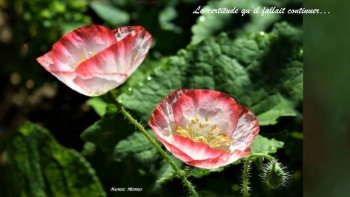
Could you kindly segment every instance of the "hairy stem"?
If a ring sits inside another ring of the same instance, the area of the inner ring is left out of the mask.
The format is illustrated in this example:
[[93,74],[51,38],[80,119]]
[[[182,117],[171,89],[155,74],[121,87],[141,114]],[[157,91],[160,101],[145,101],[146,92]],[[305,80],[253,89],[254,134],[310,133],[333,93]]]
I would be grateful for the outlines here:
[[182,181],[185,186],[189,189],[189,191],[193,197],[197,197],[199,196],[193,185],[191,183],[186,177],[184,171],[179,168],[173,160],[161,147],[157,142],[146,130],[139,122],[132,117],[130,113],[125,110],[121,103],[120,103],[116,100],[111,92],[108,92],[108,96],[109,96],[113,103],[118,109],[125,117],[125,118],[129,120],[129,122],[139,129],[139,130],[164,158],[172,167],[177,175]]
[[276,162],[276,159],[273,157],[267,154],[263,153],[251,153],[246,159],[244,164],[243,175],[243,185],[242,183],[243,191],[243,196],[245,197],[249,197],[249,186],[248,175],[250,164],[251,159],[258,158],[264,158],[274,162]]

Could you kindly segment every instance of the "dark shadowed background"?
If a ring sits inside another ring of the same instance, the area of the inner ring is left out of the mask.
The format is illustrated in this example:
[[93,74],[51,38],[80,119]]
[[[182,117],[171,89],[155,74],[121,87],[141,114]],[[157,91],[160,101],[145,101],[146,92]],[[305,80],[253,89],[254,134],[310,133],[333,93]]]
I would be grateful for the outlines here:
[[350,171],[350,75],[350,40],[349,42],[350,28],[349,21],[350,15],[348,9],[350,5],[348,1],[328,1],[304,0],[304,6],[310,8],[318,8],[332,12],[328,15],[304,16],[304,45],[305,53],[304,60],[305,64],[304,73],[305,84],[304,82],[304,108],[305,112],[304,123],[305,134],[304,145],[304,192],[305,196],[337,196],[341,197],[350,195],[350,183],[349,179]]

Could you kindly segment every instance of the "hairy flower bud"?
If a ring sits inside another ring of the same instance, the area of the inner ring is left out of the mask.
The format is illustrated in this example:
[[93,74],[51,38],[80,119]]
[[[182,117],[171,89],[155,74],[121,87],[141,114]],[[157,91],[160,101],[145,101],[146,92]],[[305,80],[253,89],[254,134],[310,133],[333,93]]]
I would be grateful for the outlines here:
[[274,189],[278,188],[282,186],[285,186],[287,181],[288,181],[290,175],[289,174],[286,170],[284,166],[282,166],[279,162],[273,161],[271,161],[264,167],[262,177],[264,181],[270,188]]

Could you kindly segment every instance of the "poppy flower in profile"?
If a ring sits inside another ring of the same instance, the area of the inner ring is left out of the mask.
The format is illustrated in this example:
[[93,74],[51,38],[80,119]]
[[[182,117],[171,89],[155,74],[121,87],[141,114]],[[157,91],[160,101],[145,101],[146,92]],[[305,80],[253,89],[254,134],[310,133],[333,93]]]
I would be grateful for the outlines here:
[[257,119],[251,111],[240,105],[231,97],[223,93],[217,91],[196,89],[198,90],[178,90],[171,93],[157,105],[150,118],[149,124],[157,137],[170,152],[176,157],[189,165],[202,168],[210,169],[224,166],[246,156],[250,153],[250,145],[259,132],[259,127]]
[[99,96],[123,84],[127,79],[138,67],[144,59],[152,43],[152,36],[142,26],[131,26],[121,27],[111,30],[103,26],[97,25],[91,25],[79,28],[62,36],[57,42],[53,44],[51,51],[50,51],[36,59],[45,69],[56,77],[61,81],[74,90],[86,96]]

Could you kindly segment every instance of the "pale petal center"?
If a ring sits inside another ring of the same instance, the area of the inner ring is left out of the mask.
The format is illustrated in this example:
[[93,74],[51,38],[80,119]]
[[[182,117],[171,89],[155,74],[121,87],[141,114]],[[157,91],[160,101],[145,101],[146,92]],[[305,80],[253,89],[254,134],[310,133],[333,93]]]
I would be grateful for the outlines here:
[[85,61],[95,55],[97,52],[90,50],[86,50],[88,51],[81,56],[80,57],[80,62],[76,65],[75,65],[73,69],[75,69],[79,64],[80,63],[84,62]]

